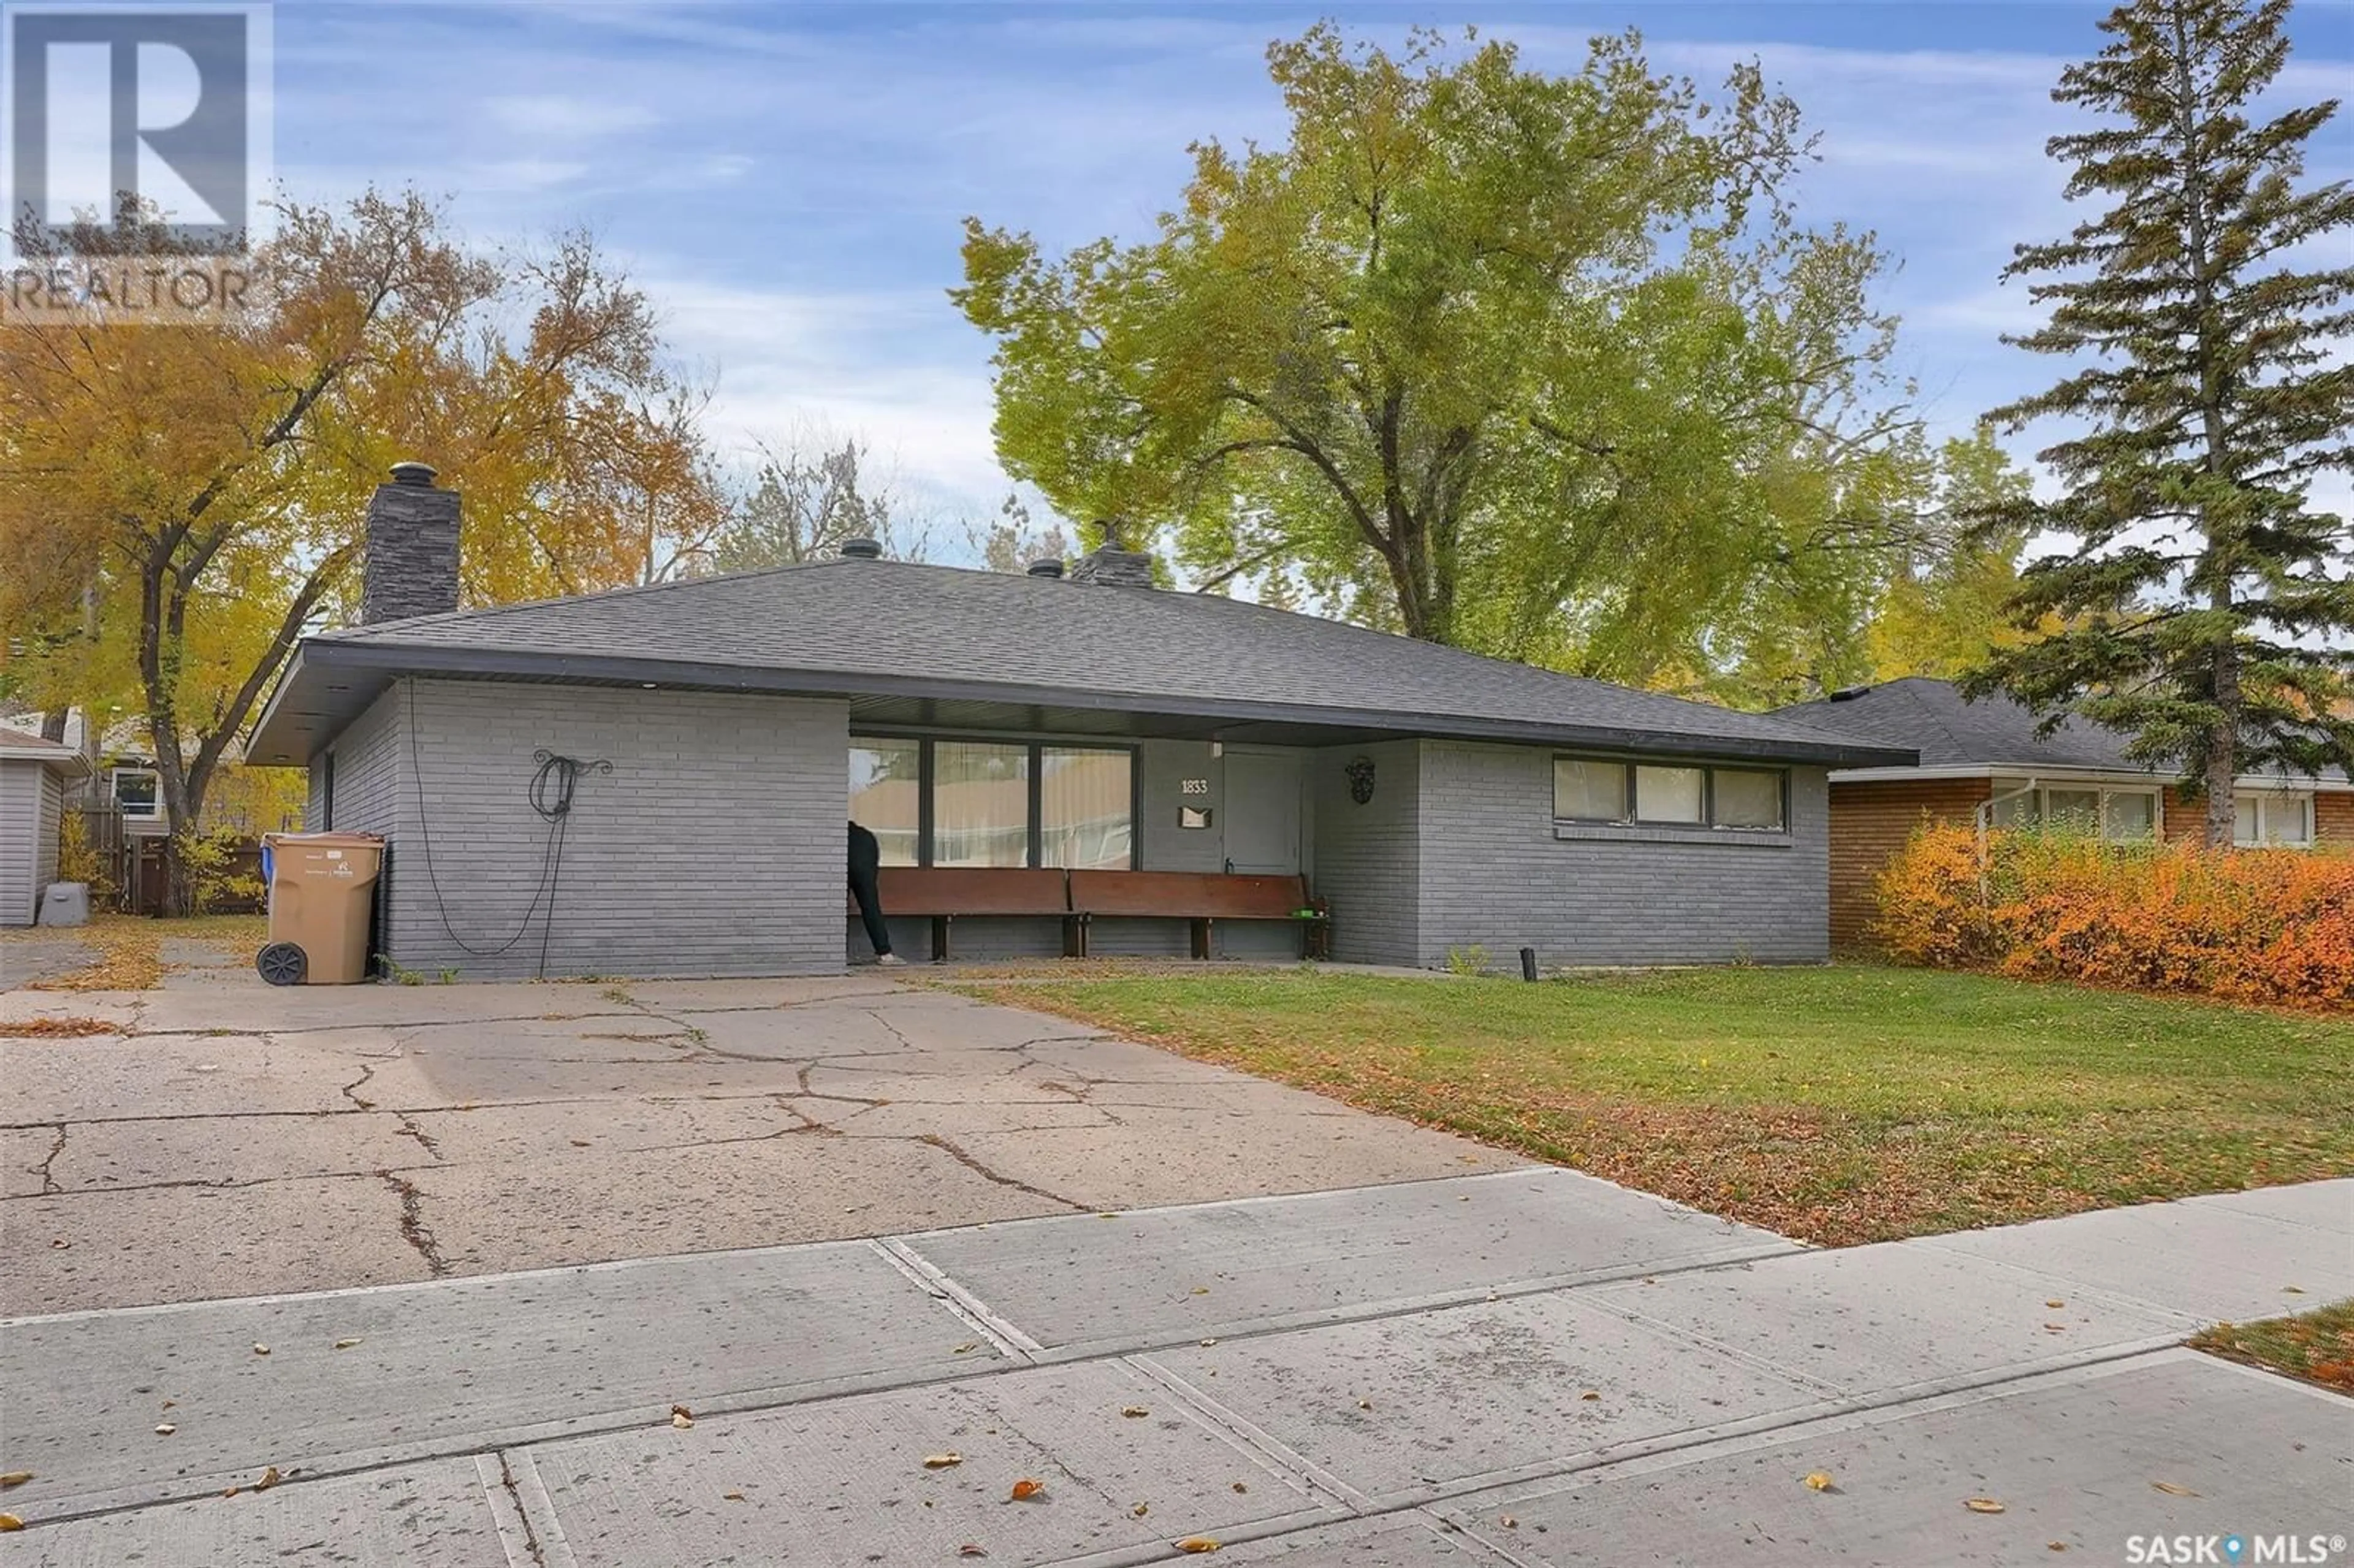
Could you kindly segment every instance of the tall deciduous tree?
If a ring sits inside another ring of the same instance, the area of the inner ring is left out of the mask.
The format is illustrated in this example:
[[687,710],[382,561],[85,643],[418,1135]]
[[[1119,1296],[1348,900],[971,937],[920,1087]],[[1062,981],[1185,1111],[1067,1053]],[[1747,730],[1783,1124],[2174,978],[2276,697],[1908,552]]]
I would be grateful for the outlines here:
[[[475,603],[636,581],[648,493],[691,496],[701,481],[691,426],[675,420],[645,299],[610,272],[586,238],[567,238],[546,261],[501,267],[455,244],[428,203],[370,194],[340,209],[292,206],[253,262],[255,308],[219,329],[135,325],[95,302],[70,320],[0,324],[0,621],[10,632],[12,683],[47,708],[77,701],[95,715],[115,698],[142,714],[172,832],[173,907],[186,911],[192,893],[179,853],[247,723],[300,634],[332,610],[351,582],[366,494],[398,458],[428,457],[467,495],[465,593]],[[127,238],[114,226],[48,258],[60,270],[101,266]]]
[[801,431],[779,445],[761,445],[759,461],[708,551],[708,567],[726,573],[815,561],[834,555],[847,539],[871,536],[899,558],[920,559],[928,551],[928,534],[910,521],[889,477],[874,471],[871,449],[852,436],[836,441],[812,431]]
[[1897,564],[1874,609],[1866,641],[1873,679],[1891,680],[1910,675],[1956,680],[1986,662],[1996,650],[2026,641],[2033,633],[2014,626],[2006,612],[2019,584],[2019,559],[2027,541],[2017,530],[1984,528],[1984,518],[2031,496],[2031,477],[1995,442],[1991,429],[1983,426],[1969,438],[1948,440],[1938,451],[1936,488],[1914,526],[1913,546]]
[[1993,656],[1973,688],[2005,687],[2053,719],[2069,709],[2128,734],[2135,757],[2180,769],[2207,796],[2207,842],[2232,842],[2235,775],[2354,762],[2347,636],[2354,631],[2353,540],[2345,519],[2310,505],[2314,479],[2354,469],[2354,367],[2338,348],[2354,330],[2354,268],[2345,264],[2354,192],[2346,181],[2301,189],[2304,146],[2336,113],[2336,100],[2252,119],[2288,56],[2287,0],[2131,0],[2099,24],[2112,39],[2098,56],[2064,70],[2054,100],[2103,116],[2100,127],[2053,138],[2048,153],[2073,166],[2067,196],[2104,205],[2062,240],[2020,247],[2005,278],[2049,278],[2031,290],[2051,318],[2019,345],[2087,361],[2049,390],[1996,412],[2013,428],[2046,415],[2079,421],[2084,430],[2041,453],[2066,488],[2054,501],[2021,497],[1992,511],[1990,527],[2064,534],[2075,549],[2031,563],[2012,607],[2021,623],[2057,614],[2067,629]]
[[994,339],[1000,458],[1072,518],[1124,518],[1214,580],[1267,570],[1352,617],[1427,639],[1621,678],[1702,685],[1752,657],[1751,644],[1804,641],[1780,616],[1861,623],[1850,598],[1887,550],[1919,464],[1893,455],[1912,424],[1882,371],[1893,326],[1867,300],[1883,257],[1869,235],[1804,230],[1787,201],[1808,145],[1796,108],[1744,67],[1712,102],[1687,80],[1653,75],[1634,36],[1596,39],[1581,72],[1557,77],[1523,69],[1511,45],[1416,34],[1399,55],[1350,43],[1329,24],[1267,51],[1291,123],[1283,147],[1195,145],[1193,176],[1153,238],[1124,248],[1103,238],[1052,259],[1029,237],[968,221],[961,310]]

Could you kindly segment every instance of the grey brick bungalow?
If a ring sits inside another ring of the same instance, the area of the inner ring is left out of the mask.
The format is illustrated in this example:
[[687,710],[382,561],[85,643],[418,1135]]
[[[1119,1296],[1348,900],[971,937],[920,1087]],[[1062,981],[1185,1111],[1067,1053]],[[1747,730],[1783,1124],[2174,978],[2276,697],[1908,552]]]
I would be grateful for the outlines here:
[[[1298,874],[1328,910],[1334,959],[1432,967],[1475,945],[1506,965],[1523,946],[1550,964],[1820,960],[1827,957],[1827,769],[1914,762],[1914,752],[1232,600],[1151,588],[1146,557],[1109,551],[1021,577],[852,556],[801,566],[497,609],[456,611],[457,497],[407,464],[371,504],[363,625],[304,639],[249,739],[252,762],[310,768],[310,828],[376,832],[389,840],[381,944],[399,966],[468,977],[837,972],[864,940],[844,913],[844,818],[875,829],[890,863],[941,868],[1068,867],[1118,872]],[[959,921],[960,956],[1060,952],[1066,928],[1050,917]],[[1088,950],[1185,953],[1187,924],[1147,917],[1097,922]],[[1219,922],[1214,948],[1228,955],[1298,953],[1301,933],[1287,925]],[[551,754],[588,762],[560,820],[534,780]],[[923,923],[894,921],[895,947],[921,957]]]

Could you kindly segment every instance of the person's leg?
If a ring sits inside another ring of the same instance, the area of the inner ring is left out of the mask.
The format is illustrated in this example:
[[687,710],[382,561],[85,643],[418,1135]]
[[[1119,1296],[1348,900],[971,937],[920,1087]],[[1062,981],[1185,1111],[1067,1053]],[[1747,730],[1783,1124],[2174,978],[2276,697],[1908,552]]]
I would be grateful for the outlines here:
[[889,957],[892,951],[890,938],[881,905],[877,877],[873,871],[861,872],[854,870],[849,876],[849,886],[858,906],[864,928],[878,959]]

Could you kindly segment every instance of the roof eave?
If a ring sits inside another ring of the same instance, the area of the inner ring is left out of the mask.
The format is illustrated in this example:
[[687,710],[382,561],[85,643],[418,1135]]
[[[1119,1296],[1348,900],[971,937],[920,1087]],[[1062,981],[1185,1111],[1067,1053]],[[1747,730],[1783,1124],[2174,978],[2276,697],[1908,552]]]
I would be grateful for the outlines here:
[[306,641],[253,733],[259,742],[301,674],[316,670],[490,677],[504,675],[606,683],[638,683],[813,696],[878,695],[1009,703],[1342,728],[1373,729],[1439,737],[1576,746],[1682,756],[1804,762],[1836,768],[1911,764],[1916,751],[1840,741],[1681,734],[1616,726],[1557,724],[1353,709],[1273,702],[1207,701],[1072,687],[706,663],[617,655],[588,655],[326,639]]

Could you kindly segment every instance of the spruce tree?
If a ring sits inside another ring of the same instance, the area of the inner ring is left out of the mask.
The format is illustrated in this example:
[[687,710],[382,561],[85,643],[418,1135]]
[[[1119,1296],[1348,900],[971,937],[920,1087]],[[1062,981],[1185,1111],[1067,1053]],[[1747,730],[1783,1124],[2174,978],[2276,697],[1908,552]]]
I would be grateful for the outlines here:
[[2018,625],[2059,625],[2055,633],[1999,652],[1966,683],[1976,694],[2005,688],[2054,724],[2069,710],[2124,733],[2137,759],[2174,768],[2206,796],[2208,843],[2232,842],[2236,775],[2312,772],[2354,760],[2354,594],[2348,521],[2311,506],[2316,479],[2354,471],[2354,367],[2331,347],[2354,331],[2354,268],[2345,264],[2354,192],[2345,180],[2304,190],[2303,147],[2339,108],[2335,100],[2252,121],[2255,102],[2286,61],[2288,0],[2129,0],[2098,24],[2112,40],[2098,56],[2064,69],[2053,100],[2102,116],[2099,126],[2051,139],[2047,154],[2073,166],[2067,198],[2105,205],[2062,240],[2019,247],[2004,279],[2029,278],[2048,324],[2011,344],[2079,362],[2062,382],[1989,416],[2013,431],[2041,417],[2070,419],[2077,431],[2040,454],[2064,488],[2055,500],[2019,497],[1988,514],[1985,527],[2064,535],[2074,551],[2031,562],[2009,607]]

